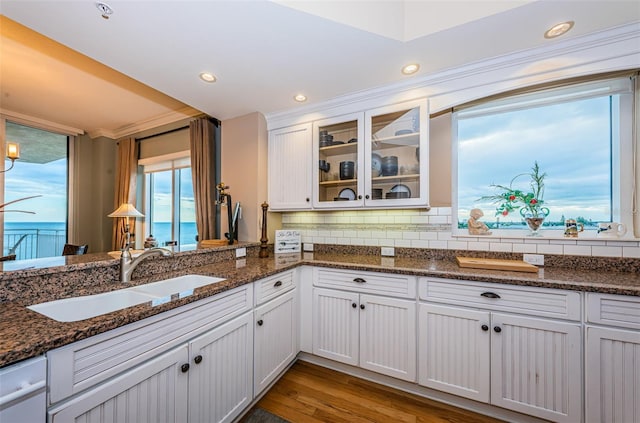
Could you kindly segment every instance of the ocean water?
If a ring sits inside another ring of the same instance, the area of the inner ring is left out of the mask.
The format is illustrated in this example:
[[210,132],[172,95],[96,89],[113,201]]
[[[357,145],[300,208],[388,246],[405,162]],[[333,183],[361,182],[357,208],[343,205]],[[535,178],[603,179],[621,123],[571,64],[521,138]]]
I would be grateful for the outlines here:
[[[11,253],[15,253],[19,259],[59,256],[67,239],[66,232],[66,222],[5,222],[4,239],[4,250],[2,256]],[[195,222],[182,223],[180,227],[180,233],[179,246],[195,246],[197,232]],[[174,240],[171,236],[171,222],[159,222],[152,225],[151,232],[161,246],[165,245],[165,242]],[[91,253],[91,245],[88,249]]]

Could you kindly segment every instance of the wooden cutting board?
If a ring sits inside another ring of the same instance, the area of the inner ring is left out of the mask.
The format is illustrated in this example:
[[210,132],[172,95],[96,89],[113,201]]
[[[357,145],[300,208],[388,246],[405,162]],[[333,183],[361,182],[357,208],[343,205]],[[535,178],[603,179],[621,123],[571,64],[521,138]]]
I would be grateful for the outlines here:
[[493,259],[467,257],[456,257],[459,266],[465,268],[473,268],[511,271],[528,272],[537,273],[539,268],[523,261],[515,260]]

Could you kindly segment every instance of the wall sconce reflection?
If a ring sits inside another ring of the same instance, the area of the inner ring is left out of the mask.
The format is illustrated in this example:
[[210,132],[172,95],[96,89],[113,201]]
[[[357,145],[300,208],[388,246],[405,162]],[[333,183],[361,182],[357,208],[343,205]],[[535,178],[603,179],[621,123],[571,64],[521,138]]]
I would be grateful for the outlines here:
[[19,159],[20,155],[20,151],[19,144],[15,143],[10,143],[9,141],[6,145],[6,158],[12,161],[10,167],[0,172],[1,173],[7,172],[13,168],[15,163],[15,160]]

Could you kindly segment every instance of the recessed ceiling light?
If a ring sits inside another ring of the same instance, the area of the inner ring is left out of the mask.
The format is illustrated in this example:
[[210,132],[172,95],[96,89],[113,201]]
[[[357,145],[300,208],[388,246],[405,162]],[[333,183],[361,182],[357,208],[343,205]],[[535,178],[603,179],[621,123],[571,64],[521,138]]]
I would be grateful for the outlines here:
[[415,73],[419,70],[420,66],[419,64],[408,64],[402,68],[402,73],[406,75],[410,75]]
[[99,2],[97,2],[96,5],[97,9],[100,11],[101,15],[104,19],[109,19],[110,15],[113,14],[113,10],[110,6],[105,3]]
[[563,22],[555,25],[549,29],[544,33],[544,37],[548,39],[555,38],[564,34],[570,30],[574,25],[574,21],[566,21],[568,22]]
[[307,100],[307,97],[304,95],[302,94],[298,94],[294,96],[294,100],[297,102],[303,102]]
[[207,72],[203,72],[198,76],[204,81],[210,83],[216,82],[217,78],[211,73]]

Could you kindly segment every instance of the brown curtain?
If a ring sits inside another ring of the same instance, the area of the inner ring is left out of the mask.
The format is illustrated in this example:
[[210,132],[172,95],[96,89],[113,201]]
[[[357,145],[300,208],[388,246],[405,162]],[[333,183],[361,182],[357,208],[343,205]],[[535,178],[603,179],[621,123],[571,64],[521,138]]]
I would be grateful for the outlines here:
[[190,144],[191,164],[198,238],[201,241],[215,238],[216,228],[215,202],[216,198],[215,175],[215,126],[208,118],[202,117],[191,121],[189,125],[190,131]]
[[[114,210],[119,207],[122,203],[130,203],[135,206],[136,193],[138,146],[134,138],[126,138],[118,141],[116,173],[114,204]],[[120,250],[124,245],[124,239],[125,219],[121,218],[114,218],[113,227],[112,246],[113,250]],[[132,225],[131,232],[135,230]]]

